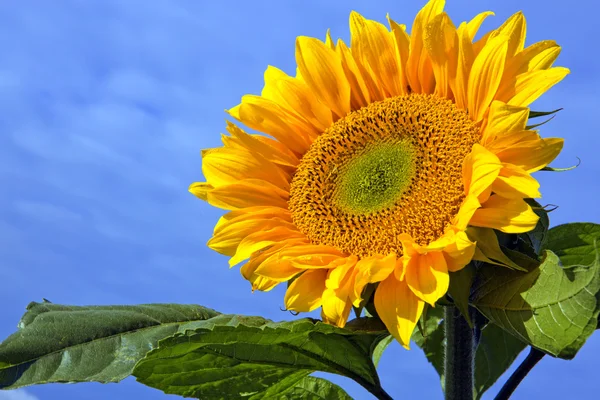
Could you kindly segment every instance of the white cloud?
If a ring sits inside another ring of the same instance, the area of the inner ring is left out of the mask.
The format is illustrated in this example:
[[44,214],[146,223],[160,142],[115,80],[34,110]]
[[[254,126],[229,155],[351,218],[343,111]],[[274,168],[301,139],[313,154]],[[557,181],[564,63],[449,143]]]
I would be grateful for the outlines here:
[[18,389],[16,390],[4,391],[0,391],[0,400],[40,400],[39,398],[29,393],[22,389]]

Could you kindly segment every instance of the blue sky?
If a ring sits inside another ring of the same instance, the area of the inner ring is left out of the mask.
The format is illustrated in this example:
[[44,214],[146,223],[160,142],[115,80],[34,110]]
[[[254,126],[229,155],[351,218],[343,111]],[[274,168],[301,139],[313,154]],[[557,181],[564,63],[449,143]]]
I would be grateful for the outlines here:
[[[170,302],[203,304],[223,312],[262,315],[276,320],[292,318],[282,311],[283,290],[253,294],[236,269],[229,271],[226,259],[205,247],[220,212],[187,193],[188,184],[201,178],[200,149],[218,145],[225,126],[223,109],[236,105],[243,94],[261,92],[263,70],[270,64],[294,73],[294,37],[304,35],[323,38],[328,27],[334,37],[348,38],[348,16],[352,9],[383,22],[388,11],[397,22],[410,24],[424,1],[293,1],[225,2],[173,0],[64,0],[55,2],[35,0],[24,5],[14,1],[0,1],[0,185],[0,283],[0,340],[14,331],[27,303],[45,297],[56,303],[80,305]],[[514,12],[523,9],[528,21],[528,43],[552,38],[564,47],[558,63],[571,68],[572,74],[533,105],[535,109],[565,108],[552,122],[542,127],[541,135],[565,137],[565,149],[554,165],[571,166],[579,156],[583,162],[577,170],[563,174],[540,173],[543,202],[561,206],[551,214],[552,225],[573,221],[600,222],[597,205],[600,141],[596,126],[599,84],[596,50],[598,3],[591,1],[578,2],[579,7],[551,6],[544,0],[462,1],[450,1],[447,10],[456,23],[487,9],[497,13],[483,24],[483,30],[493,29]],[[600,333],[591,338],[573,362],[545,358],[518,389],[514,397],[587,398],[597,393],[597,362],[594,355],[600,353]],[[394,343],[384,355],[380,367],[383,384],[394,398],[442,398],[435,372],[417,348],[407,352]],[[115,399],[165,399],[170,397],[129,379],[119,384],[46,385],[0,394],[0,400]],[[356,399],[369,399],[368,393],[349,380],[336,379]]]

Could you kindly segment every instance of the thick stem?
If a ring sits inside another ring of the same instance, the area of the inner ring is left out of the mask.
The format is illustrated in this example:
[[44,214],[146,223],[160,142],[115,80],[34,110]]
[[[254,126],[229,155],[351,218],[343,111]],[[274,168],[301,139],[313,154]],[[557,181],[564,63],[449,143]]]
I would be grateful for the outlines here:
[[473,332],[467,322],[456,307],[449,306],[445,308],[445,318],[444,318],[446,342],[444,373],[444,388],[446,400],[473,400],[473,379],[474,349]]
[[513,373],[498,393],[494,400],[505,400],[509,399],[513,392],[525,377],[538,362],[544,357],[545,353],[542,352],[532,347],[529,354],[526,358]]

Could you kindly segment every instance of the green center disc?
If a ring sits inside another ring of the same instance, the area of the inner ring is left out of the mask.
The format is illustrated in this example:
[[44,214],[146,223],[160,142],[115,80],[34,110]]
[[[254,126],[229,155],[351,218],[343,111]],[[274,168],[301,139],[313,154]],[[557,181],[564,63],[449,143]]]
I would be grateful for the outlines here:
[[390,143],[380,143],[367,146],[352,159],[340,173],[335,197],[337,205],[343,210],[356,214],[371,214],[392,206],[408,188],[414,175],[415,165],[414,149],[410,142],[405,141]]

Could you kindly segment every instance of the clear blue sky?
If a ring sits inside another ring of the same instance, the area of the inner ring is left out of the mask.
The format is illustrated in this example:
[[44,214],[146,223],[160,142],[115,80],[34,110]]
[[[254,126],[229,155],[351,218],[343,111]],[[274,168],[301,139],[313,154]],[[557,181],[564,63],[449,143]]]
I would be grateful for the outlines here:
[[[34,0],[28,2],[0,1],[0,205],[0,339],[14,331],[27,303],[45,297],[56,303],[80,305],[163,302],[198,303],[224,312],[262,315],[276,320],[292,318],[282,311],[283,290],[253,294],[236,269],[228,269],[227,260],[204,246],[220,213],[187,192],[188,183],[201,179],[200,149],[218,145],[225,126],[223,109],[236,105],[243,94],[261,92],[263,70],[270,64],[294,73],[294,38],[300,34],[323,38],[328,27],[334,37],[348,38],[348,16],[352,9],[383,22],[388,11],[396,21],[410,25],[423,0],[365,2],[360,0],[312,1],[75,0],[50,1]],[[583,160],[579,169],[563,174],[539,173],[544,202],[561,206],[551,216],[553,225],[573,221],[600,222],[598,177],[600,170],[598,119],[599,94],[597,30],[600,7],[595,1],[549,3],[544,0],[458,1],[449,1],[448,12],[456,24],[486,9],[497,13],[483,24],[483,31],[494,28],[515,11],[524,10],[528,23],[527,43],[552,38],[564,47],[558,63],[571,68],[572,74],[535,104],[534,109],[566,108],[552,122],[542,128],[541,135],[565,137],[565,150],[554,164],[561,167],[575,164],[577,155]],[[597,395],[597,356],[600,352],[600,333],[596,334],[573,362],[545,358],[518,390],[514,398],[590,398]],[[436,375],[418,348],[406,352],[394,343],[384,355],[380,367],[383,384],[395,398],[442,398]],[[0,400],[119,399],[143,398],[148,400],[172,398],[128,379],[120,384],[47,385],[14,392],[0,392]],[[371,397],[357,385],[345,379],[337,379],[357,400]]]

